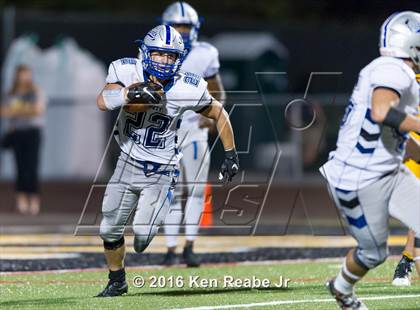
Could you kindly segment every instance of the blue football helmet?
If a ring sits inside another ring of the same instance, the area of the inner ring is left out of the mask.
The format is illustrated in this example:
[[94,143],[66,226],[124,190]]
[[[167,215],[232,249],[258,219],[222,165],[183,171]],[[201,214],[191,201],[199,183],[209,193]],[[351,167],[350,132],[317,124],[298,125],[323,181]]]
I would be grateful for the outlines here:
[[[174,28],[168,25],[159,25],[148,32],[143,40],[134,41],[138,44],[144,70],[151,75],[163,80],[167,80],[174,76],[177,73],[181,66],[186,54],[182,37]],[[158,51],[162,52],[173,53],[177,55],[176,61],[172,64],[165,64],[158,62],[152,60],[151,55],[152,51]]]
[[200,20],[196,11],[192,6],[187,3],[182,1],[179,1],[174,3],[167,7],[163,13],[162,18],[163,24],[170,25],[187,25],[191,27],[190,33],[181,33],[184,43],[186,49],[190,49],[192,45],[197,39],[200,26]]

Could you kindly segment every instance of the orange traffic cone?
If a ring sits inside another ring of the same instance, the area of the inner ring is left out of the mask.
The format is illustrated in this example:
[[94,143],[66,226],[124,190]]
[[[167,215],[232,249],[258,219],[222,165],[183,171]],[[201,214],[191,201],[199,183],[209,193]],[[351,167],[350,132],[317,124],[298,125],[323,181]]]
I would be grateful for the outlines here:
[[203,212],[201,218],[200,227],[206,227],[211,226],[213,225],[212,210],[212,193],[211,186],[210,184],[206,184],[205,188],[204,199],[204,205]]

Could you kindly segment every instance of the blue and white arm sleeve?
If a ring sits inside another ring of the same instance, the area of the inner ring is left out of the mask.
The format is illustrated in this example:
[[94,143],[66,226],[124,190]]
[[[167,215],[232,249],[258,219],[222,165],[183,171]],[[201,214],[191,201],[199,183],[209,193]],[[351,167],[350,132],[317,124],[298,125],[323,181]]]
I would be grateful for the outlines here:
[[126,103],[126,101],[124,93],[124,88],[118,88],[120,89],[104,90],[103,90],[102,94],[104,101],[107,110],[115,110],[115,109],[119,108]]

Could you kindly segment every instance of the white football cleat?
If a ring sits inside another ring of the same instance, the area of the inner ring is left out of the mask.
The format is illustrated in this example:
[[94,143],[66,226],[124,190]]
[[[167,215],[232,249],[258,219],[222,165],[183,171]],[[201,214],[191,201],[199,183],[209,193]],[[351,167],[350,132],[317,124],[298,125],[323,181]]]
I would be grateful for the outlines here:
[[393,278],[392,285],[397,286],[409,286],[411,285],[410,276],[412,272],[412,269],[413,261],[404,255],[403,255],[396,268],[394,274]]
[[340,309],[345,310],[368,310],[368,309],[364,303],[356,297],[353,293],[348,295],[343,294],[335,289],[334,284],[335,278],[332,279],[331,279],[326,283],[326,287],[329,292],[335,299]]
[[392,282],[392,285],[395,286],[411,286],[411,282],[408,276],[400,278],[394,278]]

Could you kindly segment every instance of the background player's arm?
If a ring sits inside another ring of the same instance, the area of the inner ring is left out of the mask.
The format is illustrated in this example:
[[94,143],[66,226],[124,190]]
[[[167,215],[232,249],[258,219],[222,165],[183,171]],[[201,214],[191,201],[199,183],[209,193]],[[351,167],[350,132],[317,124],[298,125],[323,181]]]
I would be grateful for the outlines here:
[[[212,96],[223,105],[224,105],[226,96],[225,95],[225,91],[219,74],[215,74],[214,76],[204,79],[207,81],[208,85],[207,84],[207,89]],[[209,128],[212,133],[215,129],[215,123],[213,120],[206,117],[202,117],[200,118],[200,122],[199,124],[200,128]]]
[[224,105],[226,96],[225,95],[225,91],[219,74],[217,74],[212,77],[208,78],[206,78],[207,84],[208,82],[207,88],[210,94],[218,101],[223,105]]
[[228,114],[221,103],[217,100],[213,100],[210,106],[200,113],[204,116],[214,120],[216,124],[217,129],[225,150],[230,150],[235,149],[234,136],[233,131],[230,120]]
[[[374,90],[372,96],[372,118],[375,122],[380,123],[384,123],[389,115],[391,109],[396,107],[399,103],[400,99],[398,93],[390,89],[386,88],[379,87]],[[413,115],[409,115],[407,113],[400,123],[397,129],[403,132],[407,132],[412,131],[419,133],[420,131],[420,119]]]
[[221,103],[214,99],[213,99],[211,104],[204,110],[200,112],[203,115],[214,120],[221,140],[223,144],[225,152],[225,159],[221,167],[219,174],[219,180],[225,183],[230,182],[237,173],[239,169],[239,159],[237,153],[235,149],[234,136],[233,131],[228,114]]

